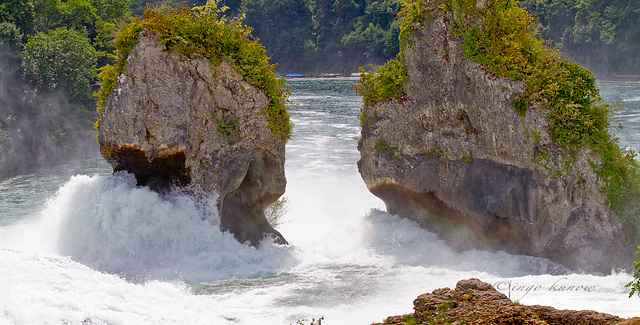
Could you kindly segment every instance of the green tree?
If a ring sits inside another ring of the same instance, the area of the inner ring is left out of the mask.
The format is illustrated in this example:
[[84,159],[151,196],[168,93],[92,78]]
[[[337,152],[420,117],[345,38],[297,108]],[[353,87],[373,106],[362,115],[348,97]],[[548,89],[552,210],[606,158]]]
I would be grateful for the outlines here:
[[396,55],[399,51],[399,26],[397,18],[400,6],[397,0],[389,0],[377,1],[367,0],[365,7],[364,14],[356,18],[353,30],[341,38],[341,43],[348,48],[352,48],[373,61],[372,63],[382,63]]
[[4,58],[3,53],[9,51],[14,53],[18,53],[22,51],[22,41],[21,43],[22,35],[20,29],[16,25],[12,23],[4,22],[0,22],[0,47],[2,47],[2,51],[0,51],[0,58]]
[[30,0],[4,0],[0,5],[0,22],[9,22],[14,24],[24,33],[32,33],[33,27],[34,7]]
[[63,89],[70,99],[86,99],[91,97],[91,87],[96,77],[96,61],[94,50],[89,41],[81,32],[64,28],[59,28],[46,32],[39,32],[36,36],[29,39],[22,57],[22,66],[24,74],[37,90],[56,89]]
[[245,0],[242,4],[242,12],[245,16],[244,23],[253,28],[253,35],[259,39],[266,49],[273,62],[277,62],[282,70],[301,69],[305,64],[303,59],[305,55],[305,45],[313,36],[311,13],[308,2],[304,0],[282,0],[278,1],[266,0]]
[[588,67],[593,71],[600,74],[640,74],[640,60],[637,54],[640,49],[640,1],[631,0],[525,0],[520,3],[538,18],[538,30],[542,38],[551,39],[554,43],[554,47],[562,51],[569,57]]
[[62,27],[79,30],[88,29],[93,29],[93,24],[97,19],[96,10],[88,0],[70,0],[63,2],[59,0],[34,0],[34,19],[35,31],[42,32]]
[[21,42],[22,36],[19,29],[13,23],[0,22],[0,72],[0,90],[0,129],[0,167],[5,162],[7,152],[11,146],[10,142],[11,138],[8,129],[14,121],[16,112],[19,108],[14,105],[11,105],[11,101],[21,97],[21,91],[20,86],[16,87],[20,80],[20,72],[19,68],[20,64],[19,54],[23,47]]
[[113,61],[113,34],[119,22],[130,20],[127,0],[5,0],[0,2],[0,168],[0,178],[46,166],[91,152],[95,153],[95,137],[87,135],[96,119],[95,104],[92,94],[97,68]]
[[91,0],[90,3],[95,9],[95,13],[99,19],[105,22],[115,23],[127,18],[130,14],[129,9],[129,0]]

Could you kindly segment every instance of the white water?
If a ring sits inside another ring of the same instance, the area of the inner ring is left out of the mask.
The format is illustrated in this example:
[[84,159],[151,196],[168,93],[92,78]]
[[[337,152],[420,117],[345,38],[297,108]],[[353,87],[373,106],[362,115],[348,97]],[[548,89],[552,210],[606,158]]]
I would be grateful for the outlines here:
[[445,286],[453,287],[458,280],[473,277],[489,282],[522,303],[551,305],[558,308],[591,309],[627,317],[639,316],[640,298],[629,299],[624,285],[632,279],[627,273],[602,276],[574,274],[563,275],[561,267],[543,259],[480,251],[454,252],[431,234],[408,221],[385,213],[383,203],[368,192],[356,170],[359,103],[348,87],[350,80],[297,80],[292,82],[294,106],[291,113],[295,126],[294,136],[287,146],[287,197],[290,204],[285,223],[279,228],[291,246],[266,245],[257,249],[237,243],[230,234],[217,231],[217,215],[210,202],[199,202],[178,193],[165,198],[136,185],[128,174],[109,175],[109,167],[101,160],[90,161],[92,168],[72,167],[81,175],[70,177],[58,170],[1,181],[0,230],[0,324],[295,324],[297,320],[324,317],[323,324],[368,324],[388,316],[411,312],[413,299],[418,295]]

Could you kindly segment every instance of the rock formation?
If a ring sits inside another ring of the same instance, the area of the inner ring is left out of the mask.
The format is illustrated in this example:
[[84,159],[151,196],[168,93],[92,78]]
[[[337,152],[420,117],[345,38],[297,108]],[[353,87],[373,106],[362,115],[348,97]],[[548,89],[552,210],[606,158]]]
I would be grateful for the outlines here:
[[631,254],[623,223],[609,208],[601,191],[602,184],[590,165],[589,160],[598,161],[588,149],[581,149],[572,165],[572,172],[560,176],[554,175],[536,161],[542,151],[550,152],[551,160],[560,165],[564,164],[549,136],[547,119],[540,109],[529,109],[522,118],[514,107],[514,100],[526,90],[524,82],[497,76],[484,70],[481,65],[464,59],[464,40],[452,33],[452,14],[435,8],[423,22],[413,22],[410,46],[403,44],[408,80],[404,85],[405,98],[385,101],[364,108],[362,135],[358,147],[361,154],[359,170],[370,191],[385,202],[388,212],[412,219],[425,228],[435,232],[455,246],[463,249],[477,247],[550,258],[569,267],[587,271],[610,272],[612,268],[627,267]]
[[139,185],[147,185],[160,191],[169,186],[196,186],[210,195],[218,195],[221,229],[230,231],[239,241],[257,245],[265,235],[271,235],[278,243],[286,243],[281,234],[270,226],[264,215],[265,208],[284,194],[286,182],[284,173],[285,145],[282,138],[273,134],[267,127],[268,121],[264,112],[270,101],[263,91],[247,82],[225,62],[216,67],[212,66],[207,58],[200,56],[187,57],[165,51],[165,47],[143,31],[127,60],[126,71],[119,76],[117,83],[105,101],[99,132],[100,151],[116,171],[124,170],[135,174]]
[[536,305],[531,307],[512,302],[507,296],[497,291],[489,284],[476,279],[460,280],[453,291],[449,288],[437,289],[429,294],[420,295],[414,302],[414,313],[409,315],[389,317],[383,324],[470,324],[484,324],[488,325],[507,324],[538,324],[569,325],[573,324],[588,325],[629,325],[640,324],[640,318],[624,319],[613,315],[591,311],[558,310],[552,307]]

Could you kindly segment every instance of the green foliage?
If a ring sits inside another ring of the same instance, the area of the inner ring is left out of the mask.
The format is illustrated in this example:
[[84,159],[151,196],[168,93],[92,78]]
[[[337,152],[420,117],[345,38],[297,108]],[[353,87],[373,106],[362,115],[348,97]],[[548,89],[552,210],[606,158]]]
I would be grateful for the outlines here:
[[398,51],[398,26],[396,18],[400,3],[396,0],[286,0],[278,1],[256,0],[244,0],[240,11],[245,17],[243,21],[254,28],[253,34],[260,39],[267,49],[267,53],[274,61],[279,63],[279,68],[284,71],[309,72],[353,72],[359,66],[373,63],[379,64],[395,56]]
[[7,22],[15,24],[22,33],[31,33],[33,28],[34,7],[32,2],[27,0],[3,0],[0,6],[0,23]]
[[396,161],[401,160],[401,156],[398,151],[398,148],[389,146],[385,141],[379,140],[375,145],[373,149],[376,152],[383,153],[391,156],[391,159]]
[[116,0],[112,1],[104,0],[70,0],[66,1],[56,0],[41,0],[34,3],[34,27],[36,31],[45,32],[49,30],[63,27],[69,29],[73,29],[82,33],[91,40],[93,46],[96,51],[96,55],[98,59],[98,68],[113,61],[115,57],[109,55],[114,49],[112,44],[114,31],[117,23],[129,20],[130,16],[127,5],[129,1],[123,0]]
[[381,140],[379,140],[374,147],[374,150],[378,152],[390,154],[393,154],[398,151],[398,148],[389,146],[387,143]]
[[[403,321],[405,325],[417,325],[418,323],[416,318],[412,316],[408,315],[404,315],[402,321]],[[396,324],[395,320],[392,319],[392,317],[386,318],[383,324]]]
[[[0,118],[3,134],[2,140],[5,154],[0,161],[0,177],[31,170],[81,155],[86,155],[95,141],[88,134],[96,117],[91,97],[98,69],[114,58],[107,53],[112,51],[112,32],[118,22],[128,19],[128,0],[7,0],[0,3],[0,82],[8,100],[0,108]],[[46,158],[39,157],[42,153]]]
[[96,10],[88,0],[70,0],[63,2],[60,0],[43,0],[34,2],[34,30],[43,32],[49,30],[63,27],[80,31],[93,29],[93,24],[97,19]]
[[[334,29],[341,29],[340,34],[345,35],[341,37],[340,44],[342,51],[359,56],[363,54],[368,58],[373,58],[377,61],[383,61],[386,59],[394,57],[399,50],[399,45],[398,41],[399,33],[399,24],[397,17],[400,7],[400,2],[396,0],[385,0],[381,1],[364,1],[357,10],[364,10],[363,14],[351,19],[345,26],[334,25]],[[333,38],[326,38],[330,41]]]
[[352,85],[358,95],[362,96],[364,105],[371,106],[375,104],[392,98],[400,100],[404,98],[405,94],[403,85],[407,80],[407,66],[397,58],[388,61],[386,65],[380,66],[375,69],[370,71],[360,68],[360,78],[357,85]]
[[285,222],[284,217],[287,211],[289,206],[289,201],[285,196],[275,202],[269,205],[265,211],[265,215],[270,225],[275,228],[279,227],[283,223]]
[[214,122],[215,122],[217,127],[217,131],[221,134],[226,135],[237,135],[238,133],[236,127],[238,119],[237,118],[232,121],[227,122],[223,120],[219,119],[215,119]]
[[129,4],[129,0],[90,0],[91,5],[95,8],[95,13],[99,19],[105,22],[115,23],[127,18],[130,14],[128,6]]
[[[0,45],[6,49],[16,52],[20,52],[23,47],[21,40],[22,36],[17,26],[13,23],[1,22],[0,25]],[[5,59],[5,55],[1,54],[0,59]]]
[[306,0],[284,0],[280,1],[264,0],[243,0],[242,5],[243,23],[254,28],[252,32],[268,50],[269,56],[285,70],[298,70],[302,67],[306,49],[305,42],[313,38],[312,31],[312,14]]
[[31,37],[26,45],[25,51],[22,58],[22,65],[24,73],[31,82],[38,90],[45,89],[64,89],[70,99],[91,97],[91,86],[96,76],[95,67],[96,61],[93,48],[86,37],[77,31],[64,28],[59,28],[48,32],[39,32],[35,37]]
[[[371,106],[390,99],[402,100],[405,96],[404,85],[408,79],[407,74],[407,68],[404,62],[404,47],[400,47],[400,51],[396,58],[387,61],[385,65],[379,66],[373,70],[366,70],[359,67],[360,77],[357,84],[352,86],[357,94],[363,98],[363,106]],[[402,0],[402,9],[397,13],[400,19],[398,24],[399,32],[399,39],[401,44],[407,45],[408,40],[414,31],[412,25],[416,22],[421,22],[428,17],[429,9],[426,4],[426,0],[418,0],[414,1],[406,0]],[[364,114],[361,110],[361,122],[363,122]]]
[[288,140],[291,133],[291,125],[286,107],[289,90],[285,89],[286,81],[275,76],[274,66],[269,64],[264,47],[251,39],[251,29],[244,26],[237,20],[229,21],[222,15],[224,8],[219,9],[214,1],[202,7],[190,8],[184,6],[176,8],[148,8],[142,19],[137,19],[120,29],[115,38],[115,43],[119,59],[115,68],[109,67],[103,69],[100,75],[102,79],[100,90],[97,94],[99,112],[103,106],[105,101],[115,84],[117,76],[124,71],[128,54],[137,42],[138,33],[144,29],[158,36],[158,41],[166,46],[167,51],[189,56],[200,55],[206,56],[215,67],[223,61],[228,63],[249,82],[261,88],[271,100],[264,113],[268,118],[268,127],[276,135]]
[[[636,261],[635,260],[634,266],[633,277],[634,279],[632,281],[625,285],[625,287],[630,288],[629,298],[633,297],[634,294],[637,294],[640,298],[640,259]],[[638,250],[635,255],[639,255],[640,251],[640,246],[638,246]]]
[[640,31],[637,27],[640,20],[640,2],[636,0],[619,0],[615,1],[593,0],[522,0],[521,5],[529,10],[538,20],[537,29],[544,38],[553,39],[555,48],[563,51],[566,55],[599,74],[640,74],[640,61],[637,54],[640,50]]
[[[402,0],[402,8],[399,13],[400,23],[400,30],[399,39],[401,44],[409,45],[409,38],[414,32],[414,23],[419,23],[429,19],[432,7],[427,6],[427,0],[417,0],[413,1],[407,0]],[[402,47],[400,51],[404,51]]]
[[450,299],[450,300],[441,304],[438,308],[438,310],[443,310],[452,309],[457,307],[457,305],[454,301]]
[[417,325],[418,323],[416,318],[414,317],[406,316],[405,318],[404,316],[404,320],[406,324],[407,325]]
[[489,72],[515,79],[521,79],[536,69],[535,62],[548,52],[540,40],[535,37],[534,28],[535,20],[524,10],[516,6],[512,0],[499,0],[489,1],[479,8],[475,4],[477,0],[452,0],[451,4],[455,13],[454,33],[463,37],[465,41],[464,48],[465,57],[470,60],[485,65]]
[[[272,62],[277,62],[280,72],[293,72],[312,73],[335,72],[352,73],[360,66],[371,64],[378,65],[392,58],[398,53],[399,45],[397,41],[399,30],[397,15],[400,8],[400,1],[396,0],[281,0],[277,1],[259,0],[225,0],[224,4],[230,8],[225,14],[228,17],[240,17],[244,24],[253,28],[252,34],[264,45]],[[131,11],[136,15],[141,15],[147,3],[153,7],[164,6],[173,7],[180,6],[181,0],[131,0]],[[189,0],[184,3],[191,6],[204,4],[205,0]]]

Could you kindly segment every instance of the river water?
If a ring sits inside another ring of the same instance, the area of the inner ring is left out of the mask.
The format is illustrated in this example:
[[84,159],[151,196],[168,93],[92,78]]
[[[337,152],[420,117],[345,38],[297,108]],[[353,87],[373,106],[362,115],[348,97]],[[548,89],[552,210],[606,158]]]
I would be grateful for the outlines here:
[[[628,274],[615,272],[606,276],[563,273],[563,268],[545,259],[474,250],[456,253],[434,235],[401,218],[384,212],[384,204],[367,190],[357,171],[359,126],[357,116],[361,102],[349,86],[355,79],[291,79],[288,86],[293,89],[291,115],[295,126],[292,138],[287,145],[286,162],[288,210],[279,229],[291,246],[264,245],[258,249],[237,243],[230,234],[217,230],[217,213],[211,202],[196,202],[179,193],[163,198],[145,188],[136,187],[131,174],[111,175],[111,167],[102,159],[87,160],[33,174],[17,176],[0,182],[0,324],[296,324],[299,320],[324,317],[323,324],[367,324],[383,320],[386,316],[410,313],[415,296],[443,287],[453,287],[458,280],[474,277],[484,280],[523,304],[543,304],[565,309],[590,309],[626,317],[639,316],[640,298],[629,299],[624,285],[632,279]],[[616,130],[623,144],[635,148],[640,138],[640,82],[598,81],[605,99],[624,104],[618,115],[624,129]]]

